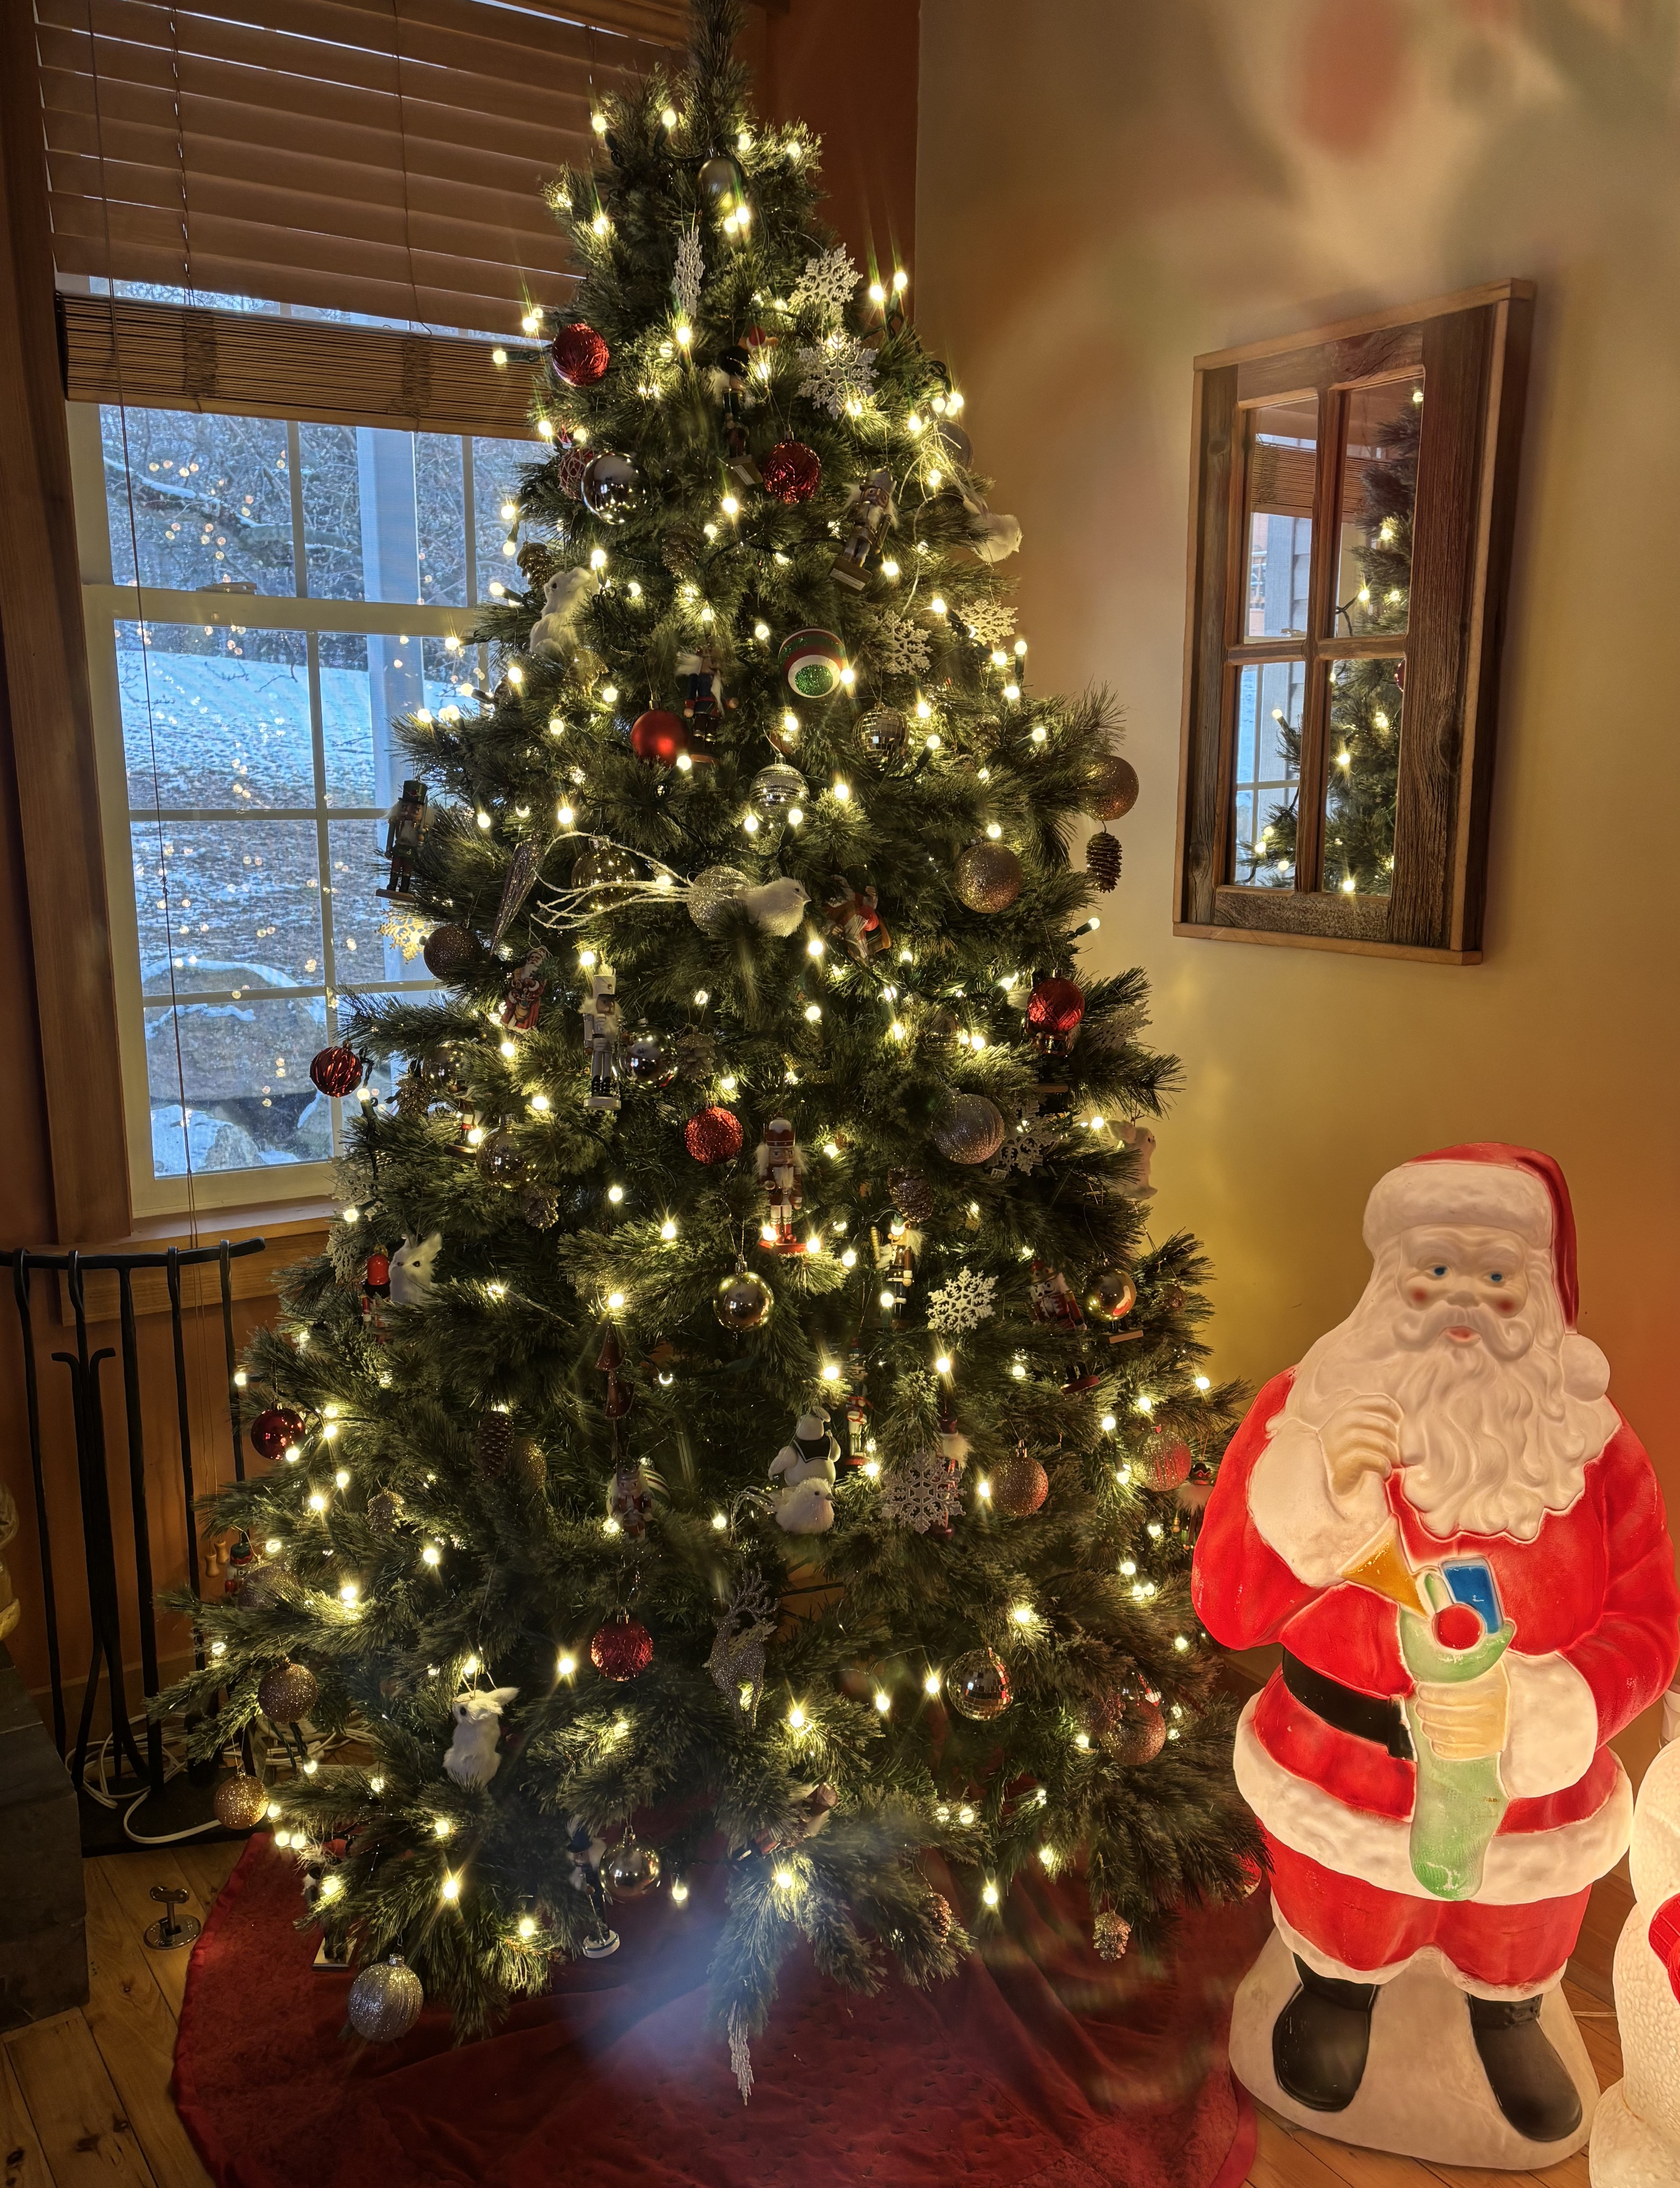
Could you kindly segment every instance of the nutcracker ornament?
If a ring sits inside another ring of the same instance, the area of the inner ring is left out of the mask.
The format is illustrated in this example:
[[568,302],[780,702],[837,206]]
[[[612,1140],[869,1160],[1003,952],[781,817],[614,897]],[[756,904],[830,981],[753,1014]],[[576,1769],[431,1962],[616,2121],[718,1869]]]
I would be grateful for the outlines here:
[[741,484],[755,487],[764,483],[758,467],[751,457],[746,420],[753,403],[749,377],[752,356],[745,345],[736,341],[719,349],[713,361],[711,377],[713,396],[721,411],[720,442],[725,467]]
[[1085,1317],[1063,1272],[1035,1259],[1030,1265],[1029,1308],[1033,1319],[1040,1324],[1076,1328],[1085,1327]]
[[1609,1363],[1576,1329],[1575,1223],[1564,1176],[1549,1156],[1483,1142],[1413,1159],[1378,1181],[1363,1219],[1373,1274],[1352,1315],[1261,1391],[1221,1464],[1195,1553],[1192,1592],[1204,1626],[1227,1647],[1282,1643],[1283,1665],[1238,1724],[1236,1778],[1268,1839],[1276,1932],[1237,1999],[1231,2053],[1240,2078],[1291,2120],[1444,2164],[1543,2170],[1586,2142],[1597,2084],[1559,1987],[1593,1881],[1614,1865],[1629,1841],[1628,1780],[1608,1741],[1663,1691],[1680,1649],[1680,1598],[1660,1497],[1644,1449],[1608,1398]]
[[894,518],[891,471],[883,466],[871,472],[860,485],[854,485],[848,492],[840,550],[830,569],[833,581],[854,591],[861,591],[867,580],[869,562]]
[[908,1302],[916,1277],[917,1255],[922,1243],[922,1232],[901,1217],[892,1220],[884,1242],[873,1226],[871,1233],[873,1256],[881,1282],[880,1303],[884,1322],[889,1326]]
[[392,1293],[391,1264],[389,1256],[382,1248],[375,1248],[368,1255],[364,1266],[362,1289],[362,1310],[364,1319],[377,1325],[382,1308],[390,1302]]
[[589,1060],[589,1089],[586,1105],[590,1110],[616,1112],[622,1107],[618,1087],[619,1064],[623,1042],[623,1027],[616,993],[616,974],[603,963],[590,978],[590,996],[579,1012],[583,1023],[583,1046]]
[[625,1461],[619,1465],[614,1475],[609,1498],[609,1514],[627,1537],[638,1542],[644,1537],[652,1509],[652,1498],[647,1480],[639,1463]]
[[825,916],[834,939],[842,943],[859,964],[867,964],[872,958],[890,950],[893,939],[879,916],[877,892],[871,883],[858,890],[843,876],[832,877],[824,899]]
[[415,866],[428,823],[428,787],[423,781],[404,780],[399,798],[386,812],[386,836],[384,855],[389,863],[388,881],[376,894],[383,899],[395,899],[412,894]]
[[[724,708],[733,710],[736,702],[725,697],[719,656],[713,648],[679,652],[675,663],[684,721],[702,730],[717,724]],[[707,756],[703,747],[691,742],[688,747],[691,759]]]
[[771,1480],[781,1484],[774,1503],[776,1523],[783,1531],[796,1535],[813,1535],[828,1531],[833,1524],[833,1495],[840,1447],[828,1430],[828,1413],[820,1408],[799,1415],[791,1441],[778,1452],[769,1468]]
[[499,1013],[502,1024],[511,1032],[531,1032],[536,1029],[550,973],[550,961],[549,950],[540,946],[533,949],[510,974]]
[[767,1195],[767,1212],[760,1243],[786,1255],[803,1250],[794,1233],[795,1220],[803,1203],[803,1159],[791,1121],[778,1116],[767,1123],[764,1137],[755,1153],[755,1172]]

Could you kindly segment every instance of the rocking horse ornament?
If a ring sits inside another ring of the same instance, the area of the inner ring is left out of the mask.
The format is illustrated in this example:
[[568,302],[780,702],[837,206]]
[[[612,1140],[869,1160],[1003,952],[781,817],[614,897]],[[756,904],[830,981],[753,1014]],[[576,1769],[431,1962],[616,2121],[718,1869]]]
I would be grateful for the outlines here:
[[1575,1228],[1563,1173],[1548,1156],[1484,1143],[1417,1159],[1378,1181],[1364,1215],[1373,1272],[1354,1312],[1260,1393],[1223,1462],[1196,1553],[1193,1593],[1204,1625],[1229,1647],[1283,1644],[1282,1667],[1245,1711],[1237,1736],[1236,1776],[1268,1840],[1276,1932],[1236,2002],[1231,2052],[1238,2077],[1291,2119],[1354,2141],[1447,2163],[1538,2168],[1585,2144],[1597,2085],[1559,1986],[1594,1882],[1628,1846],[1632,1798],[1610,1740],[1665,1690],[1680,1646],[1680,1599],[1661,1498],[1645,1451],[1606,1396],[1610,1368],[1597,1346],[1577,1333]]

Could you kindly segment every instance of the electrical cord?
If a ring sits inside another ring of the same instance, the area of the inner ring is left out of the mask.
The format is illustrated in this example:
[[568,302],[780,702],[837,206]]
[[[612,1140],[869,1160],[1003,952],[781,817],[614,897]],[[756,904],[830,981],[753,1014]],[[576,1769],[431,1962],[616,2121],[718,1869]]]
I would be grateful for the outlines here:
[[[182,1830],[150,1835],[136,1829],[132,1819],[153,1792],[149,1784],[136,1792],[113,1790],[107,1773],[115,1741],[109,1732],[86,1759],[80,1789],[94,1805],[112,1813],[121,1811],[124,1836],[137,1846],[159,1848],[193,1840],[222,1828],[214,1814]],[[165,1719],[161,1735],[165,1762],[162,1782],[166,1785],[185,1772],[189,1766],[182,1719]],[[305,1761],[317,1763],[356,1736],[353,1725],[329,1737],[299,1728]],[[282,1741],[266,1741],[258,1774],[266,1779],[269,1769],[284,1762],[285,1768],[275,1779],[299,1780],[304,1774],[298,1768],[291,1749]],[[129,1717],[130,1728],[144,1734],[150,1721],[143,1711]],[[226,1747],[217,1751],[217,1761],[237,1767],[240,1760],[236,1746],[230,1757]]]

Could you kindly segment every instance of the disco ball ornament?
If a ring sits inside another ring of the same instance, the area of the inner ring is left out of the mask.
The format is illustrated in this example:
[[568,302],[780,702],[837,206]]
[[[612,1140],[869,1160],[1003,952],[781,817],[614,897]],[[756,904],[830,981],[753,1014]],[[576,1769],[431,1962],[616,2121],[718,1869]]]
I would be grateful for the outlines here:
[[765,489],[773,498],[791,507],[808,502],[817,492],[821,478],[821,462],[815,452],[797,440],[777,443],[760,462],[759,469]]
[[888,1193],[899,1212],[908,1222],[924,1223],[933,1216],[935,1203],[933,1189],[921,1172],[901,1167],[889,1172],[888,1181]]
[[425,2000],[422,1982],[398,1954],[386,1960],[371,1963],[359,1972],[350,1988],[347,2011],[352,2027],[366,2042],[397,2042],[414,2027]]
[[713,1305],[715,1317],[723,1328],[741,1334],[757,1328],[764,1322],[774,1305],[774,1295],[765,1280],[744,1269],[735,1271],[720,1280],[713,1293]]
[[266,1813],[268,1796],[258,1779],[241,1771],[218,1785],[213,1800],[214,1813],[220,1825],[229,1830],[251,1830]]
[[666,709],[651,709],[637,717],[629,733],[629,747],[637,758],[650,764],[674,765],[679,757],[688,750],[691,740],[688,726],[679,714]]
[[591,459],[583,472],[580,487],[581,498],[587,510],[607,523],[620,522],[639,505],[644,496],[644,484],[640,472],[631,460],[621,454],[605,451]]
[[609,346],[600,335],[583,322],[574,322],[561,327],[550,345],[550,369],[555,378],[566,387],[582,388],[596,385],[606,375],[610,359]]
[[656,1850],[633,1842],[618,1847],[603,1866],[602,1877],[612,1898],[627,1901],[641,1898],[657,1888],[661,1873],[661,1859]]
[[508,1125],[505,1123],[478,1146],[476,1165],[481,1176],[489,1181],[510,1188],[523,1186],[528,1173],[528,1161]]
[[1083,992],[1074,980],[1056,977],[1040,980],[1032,990],[1026,1010],[1026,1023],[1030,1032],[1065,1042],[1077,1029],[1085,1012],[1085,999]]
[[813,628],[796,631],[781,644],[776,659],[788,686],[797,696],[807,699],[826,699],[840,688],[848,661],[842,640],[832,631]]
[[483,953],[478,939],[465,926],[448,924],[434,929],[423,945],[422,957],[432,978],[448,983],[457,979],[479,967]]
[[319,1683],[314,1675],[305,1666],[289,1661],[272,1668],[263,1675],[257,1689],[258,1709],[276,1724],[296,1723],[307,1717],[319,1698]]
[[1153,1760],[1165,1745],[1167,1727],[1159,1696],[1134,1666],[1122,1672],[1112,1691],[1097,1703],[1093,1713],[1091,1728],[1102,1749],[1114,1761],[1126,1767],[1136,1767]]
[[631,854],[611,844],[595,843],[573,863],[570,876],[570,886],[574,889],[616,888],[641,878],[637,861]]
[[905,716],[894,708],[877,708],[865,717],[860,729],[860,738],[865,752],[877,758],[890,758],[903,751],[907,741],[908,727]]
[[685,1127],[685,1143],[692,1159],[709,1166],[733,1160],[740,1155],[744,1143],[744,1131],[740,1119],[729,1108],[712,1104],[689,1119]]
[[765,817],[778,818],[808,796],[808,785],[799,771],[786,762],[776,762],[761,770],[753,778],[750,791],[752,804]]
[[1175,1490],[1188,1480],[1194,1463],[1193,1453],[1186,1444],[1158,1435],[1153,1448],[1133,1463],[1143,1486],[1162,1494]]
[[703,931],[714,933],[719,932],[726,910],[748,887],[747,877],[738,870],[723,864],[704,869],[692,879],[686,892],[685,903],[691,921]]
[[699,168],[696,178],[698,190],[703,200],[722,218],[739,212],[746,203],[747,186],[744,173],[737,161],[730,156],[718,156],[707,160]]
[[958,856],[954,874],[954,887],[960,901],[971,911],[989,914],[1001,912],[1013,905],[1020,896],[1023,877],[1021,864],[1014,852],[1001,843],[983,840],[969,844]]
[[251,1422],[248,1431],[252,1448],[258,1457],[269,1461],[281,1457],[303,1434],[305,1424],[302,1416],[290,1407],[269,1406]]
[[320,1051],[312,1060],[309,1069],[310,1080],[320,1091],[334,1098],[349,1095],[362,1083],[363,1068],[361,1061],[347,1046],[335,1046]]
[[1092,791],[1089,810],[1097,818],[1106,820],[1121,818],[1134,807],[1140,792],[1139,779],[1131,764],[1119,755],[1110,754],[1101,760],[1092,770]]
[[983,1722],[996,1718],[1009,1706],[1012,1698],[1011,1684],[1005,1666],[991,1649],[984,1648],[963,1654],[945,1671],[944,1681],[944,1695],[950,1706],[963,1717]]
[[1006,1131],[1004,1118],[995,1104],[984,1096],[970,1093],[957,1095],[932,1131],[933,1142],[949,1160],[971,1165],[989,1160],[1002,1146]]
[[990,1502],[994,1508],[1008,1519],[1023,1518],[1039,1511],[1048,1495],[1048,1477],[1044,1466],[1021,1445],[1012,1456],[994,1469],[990,1476]]
[[678,1060],[662,1035],[643,1025],[638,1026],[625,1052],[626,1070],[632,1081],[640,1086],[657,1090],[668,1086],[677,1074]]
[[611,1622],[599,1630],[591,1640],[589,1652],[592,1663],[603,1676],[620,1683],[637,1678],[651,1661],[654,1651],[652,1637],[646,1627],[623,1611]]
[[569,499],[582,500],[582,480],[592,458],[588,449],[573,445],[562,449],[555,458],[556,481],[561,493]]
[[1084,1302],[1085,1311],[1097,1321],[1119,1322],[1130,1312],[1136,1303],[1136,1289],[1131,1277],[1123,1270],[1108,1268],[1102,1270],[1092,1278]]

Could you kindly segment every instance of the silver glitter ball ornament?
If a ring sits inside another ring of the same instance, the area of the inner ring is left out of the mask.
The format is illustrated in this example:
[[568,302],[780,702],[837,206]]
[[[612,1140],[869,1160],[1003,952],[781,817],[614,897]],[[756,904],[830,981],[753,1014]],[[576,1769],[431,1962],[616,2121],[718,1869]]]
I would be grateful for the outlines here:
[[983,840],[969,844],[958,856],[953,878],[956,895],[969,910],[993,915],[1012,907],[1020,895],[1023,877],[1020,861],[1012,850],[1002,843]]
[[619,522],[641,504],[645,493],[644,481],[636,465],[628,457],[609,451],[593,457],[583,471],[580,486],[582,500],[591,513],[608,522]]
[[704,869],[691,882],[685,901],[690,917],[703,932],[718,932],[722,915],[748,886],[746,875],[729,866],[719,865]]
[[754,776],[750,792],[753,804],[761,814],[778,817],[808,796],[808,784],[798,770],[783,761],[765,767]]
[[397,2042],[414,2027],[425,2000],[422,1982],[398,1954],[387,1960],[369,1965],[360,1971],[351,1986],[347,2004],[347,2016],[355,2032],[367,2042]]
[[989,1160],[1002,1145],[1006,1126],[1001,1113],[987,1097],[972,1093],[957,1095],[931,1134],[937,1148],[950,1159],[969,1165]]

